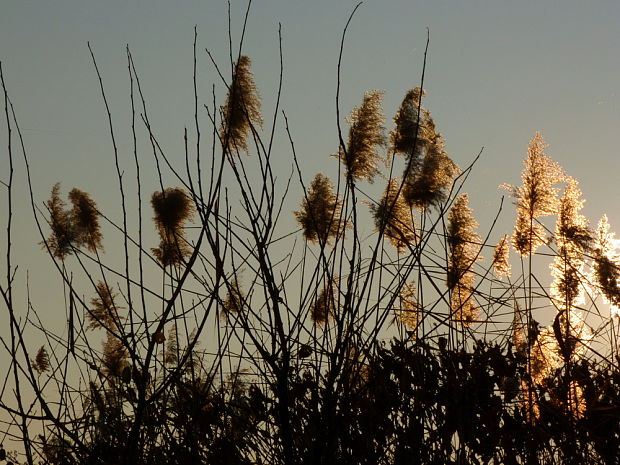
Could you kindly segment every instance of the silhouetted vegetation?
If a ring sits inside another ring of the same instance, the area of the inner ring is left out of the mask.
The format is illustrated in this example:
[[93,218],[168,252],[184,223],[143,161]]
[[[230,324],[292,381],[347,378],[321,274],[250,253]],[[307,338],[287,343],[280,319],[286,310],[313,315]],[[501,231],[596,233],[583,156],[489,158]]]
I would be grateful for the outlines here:
[[[478,225],[464,189],[477,157],[462,169],[449,157],[430,111],[424,107],[424,83],[407,91],[387,133],[380,91],[368,91],[350,115],[348,138],[340,135],[331,160],[342,179],[300,172],[294,141],[295,130],[276,100],[272,121],[265,121],[250,64],[241,44],[231,52],[230,77],[212,62],[226,89],[221,106],[195,92],[194,128],[185,131],[185,168],[165,153],[150,122],[138,72],[127,49],[134,156],[124,160],[116,149],[116,136],[102,78],[93,55],[113,147],[122,211],[121,219],[103,213],[89,194],[75,187],[69,193],[70,209],[56,183],[46,203],[31,197],[32,215],[41,234],[41,246],[56,268],[66,303],[66,330],[58,335],[47,327],[28,294],[25,305],[16,301],[16,253],[11,247],[15,184],[13,165],[23,162],[32,194],[29,158],[3,76],[9,179],[3,179],[7,202],[5,278],[0,285],[6,325],[2,343],[10,361],[0,396],[3,414],[0,462],[59,465],[172,464],[620,464],[620,371],[617,354],[620,297],[619,248],[605,216],[595,230],[581,213],[583,202],[577,182],[544,153],[545,143],[538,132],[530,141],[520,186],[508,186],[517,211],[513,234]],[[159,179],[145,181],[138,137],[149,144]],[[158,186],[150,198],[153,222],[143,228],[144,184]],[[290,154],[277,153],[272,143],[273,131],[283,129],[290,144]],[[122,251],[120,264],[103,256],[104,246]],[[289,163],[294,174],[284,181],[275,166]],[[550,277],[532,264],[533,256],[549,263]],[[128,211],[130,191],[137,193],[138,211]],[[134,185],[123,174],[123,164],[137,172]],[[369,183],[386,183],[377,196]],[[128,227],[128,216],[138,220],[137,230]]]

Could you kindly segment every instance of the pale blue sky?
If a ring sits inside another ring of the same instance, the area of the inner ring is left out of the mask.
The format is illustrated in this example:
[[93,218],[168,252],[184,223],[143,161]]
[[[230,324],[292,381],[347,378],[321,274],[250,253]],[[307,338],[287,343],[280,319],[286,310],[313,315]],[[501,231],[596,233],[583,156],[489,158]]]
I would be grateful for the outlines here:
[[[369,1],[363,4],[351,23],[343,61],[342,117],[361,101],[363,91],[376,88],[386,90],[384,106],[389,130],[391,119],[406,90],[419,84],[427,26],[431,36],[426,84],[427,104],[447,142],[447,151],[459,165],[466,166],[484,145],[485,151],[466,189],[483,229],[488,226],[503,193],[496,188],[502,182],[517,184],[528,141],[538,129],[550,145],[547,153],[580,181],[587,201],[585,212],[594,223],[606,211],[615,230],[620,226],[620,213],[615,196],[619,184],[620,110],[618,99],[620,76],[620,3],[615,1],[444,1]],[[174,161],[182,162],[184,126],[192,126],[192,48],[194,24],[199,26],[199,81],[202,103],[210,102],[210,87],[214,83],[222,99],[222,86],[203,49],[207,46],[224,68],[228,52],[226,5],[225,1],[95,0],[17,1],[3,0],[0,10],[0,53],[6,81],[26,138],[38,201],[44,201],[54,183],[62,180],[65,191],[75,186],[91,192],[105,213],[121,218],[111,148],[97,83],[86,43],[90,41],[98,59],[115,119],[121,160],[130,180],[132,171],[125,45],[129,43],[147,96],[152,123],[162,145]],[[335,160],[328,157],[337,149],[335,105],[337,51],[343,26],[356,1],[264,0],[252,4],[244,51],[254,60],[253,70],[263,98],[266,120],[270,121],[278,77],[277,24],[282,22],[285,71],[283,99],[307,180],[320,170],[332,175],[336,172]],[[61,282],[49,281],[49,263],[36,244],[39,239],[32,227],[25,189],[17,189],[16,250],[20,251],[23,273],[30,266],[31,277],[56,290]],[[232,40],[237,45],[245,4],[232,0]],[[290,153],[282,130],[276,144],[283,175],[290,170]],[[157,187],[147,149],[143,151],[146,189]],[[508,207],[496,235],[510,231],[514,214]],[[298,191],[291,197],[291,210],[298,204]],[[3,154],[7,139],[3,129],[0,138]],[[24,180],[20,162],[15,176]],[[3,155],[0,173],[4,173],[7,158]],[[116,253],[108,243],[108,255]]]
[[[487,152],[479,170],[495,173],[498,182],[516,182],[515,172],[533,131],[540,130],[550,146],[549,153],[571,173],[577,175],[593,204],[603,182],[615,183],[618,112],[617,82],[620,76],[619,31],[620,4],[612,1],[585,2],[564,0],[535,2],[459,1],[369,1],[363,4],[352,22],[344,58],[342,107],[345,115],[367,89],[386,89],[385,112],[390,118],[406,90],[418,84],[427,25],[430,29],[431,39],[427,77],[428,105],[446,139],[449,153],[462,165],[484,145]],[[80,179],[79,164],[95,165],[108,148],[95,78],[85,42],[90,41],[99,61],[119,127],[127,113],[128,82],[124,46],[130,44],[147,92],[153,119],[161,124],[161,141],[179,144],[181,129],[192,120],[186,106],[191,104],[191,48],[194,23],[199,27],[201,85],[207,102],[211,83],[220,84],[202,49],[209,47],[223,64],[227,51],[225,1],[85,1],[65,0],[50,2],[4,0],[0,20],[0,53],[9,87],[27,137],[35,172],[44,174],[48,184],[66,177],[67,164]],[[255,1],[251,10],[245,51],[254,59],[254,70],[267,110],[272,102],[277,75],[277,22],[283,25],[285,64],[284,106],[297,133],[298,144],[313,164],[335,150],[334,129],[335,66],[341,29],[355,1]],[[233,1],[233,36],[236,43],[245,4]],[[87,182],[104,183],[101,177]]]

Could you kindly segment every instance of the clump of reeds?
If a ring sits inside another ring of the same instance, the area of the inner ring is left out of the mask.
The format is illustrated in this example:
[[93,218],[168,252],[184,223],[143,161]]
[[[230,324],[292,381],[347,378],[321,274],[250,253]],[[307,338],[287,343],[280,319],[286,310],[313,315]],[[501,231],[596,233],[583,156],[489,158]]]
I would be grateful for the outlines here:
[[374,219],[376,229],[384,235],[400,253],[404,251],[415,243],[416,237],[416,230],[412,210],[406,202],[403,196],[400,181],[395,178],[389,180],[383,195],[379,203],[370,205],[371,212]]
[[[537,385],[546,387],[549,379],[556,371],[567,363],[579,360],[587,350],[588,342],[592,337],[592,332],[585,322],[582,313],[578,311],[568,312],[564,310],[556,315],[555,322],[551,326],[542,328],[538,333],[530,350],[530,364],[529,371],[532,381]],[[564,330],[565,326],[569,328],[567,335]]]
[[448,215],[447,241],[449,249],[449,258],[447,274],[447,285],[451,292],[451,301],[452,311],[456,320],[466,327],[476,320],[479,312],[479,307],[473,294],[473,286],[475,279],[473,268],[474,263],[481,258],[479,255],[481,239],[476,230],[478,225],[468,204],[468,194],[461,194],[455,201]]
[[155,215],[153,219],[161,239],[159,247],[151,250],[163,266],[177,266],[183,263],[186,257],[190,256],[192,251],[185,237],[184,223],[193,219],[195,208],[190,198],[182,188],[166,188],[162,193],[158,191],[152,194],[151,202]]
[[311,242],[316,243],[324,244],[329,242],[331,238],[337,238],[342,235],[346,226],[345,221],[341,218],[342,202],[333,191],[333,186],[329,178],[320,173],[315,176],[310,186],[305,197],[302,201],[300,210],[294,212],[296,218],[298,222],[302,227],[305,239]]
[[220,130],[220,135],[224,149],[228,151],[243,151],[248,153],[248,135],[254,125],[262,126],[263,121],[261,111],[261,103],[251,70],[251,59],[247,56],[241,55],[235,65],[232,79],[225,104],[222,108],[222,124]]
[[517,209],[517,215],[513,237],[513,246],[521,256],[526,256],[534,253],[538,247],[545,242],[545,231],[543,226],[536,220],[540,217],[557,213],[558,207],[558,189],[555,185],[565,180],[565,176],[561,167],[547,156],[544,152],[546,145],[540,133],[536,132],[529,144],[527,157],[524,162],[524,167],[521,177],[522,183],[519,187],[503,186],[510,189],[514,198]]
[[365,92],[362,104],[359,108],[354,108],[349,118],[350,126],[348,141],[346,152],[341,148],[339,158],[345,165],[347,174],[355,180],[365,179],[371,182],[379,170],[378,165],[382,157],[377,153],[377,149],[385,144],[384,128],[383,124],[385,119],[382,110],[381,104],[383,92],[376,90]]

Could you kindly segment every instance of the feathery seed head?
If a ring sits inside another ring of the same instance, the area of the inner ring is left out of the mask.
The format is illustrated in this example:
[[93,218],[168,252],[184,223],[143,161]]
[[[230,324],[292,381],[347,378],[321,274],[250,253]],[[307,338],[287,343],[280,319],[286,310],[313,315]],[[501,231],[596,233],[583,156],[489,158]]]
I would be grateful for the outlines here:
[[243,310],[246,298],[245,294],[242,289],[237,275],[235,275],[231,281],[227,294],[222,306],[222,318],[225,319],[232,314],[239,314]]
[[414,282],[409,282],[403,286],[399,294],[401,306],[396,310],[396,318],[414,335],[421,318],[421,310],[416,298],[416,288]]
[[615,238],[615,233],[610,232],[610,226],[606,215],[602,216],[595,234],[593,248],[594,249],[593,280],[602,294],[605,302],[611,305],[610,312],[612,317],[620,315],[620,280],[620,254],[618,250],[620,247],[620,241]]
[[365,179],[372,182],[374,176],[379,172],[378,163],[381,159],[377,152],[377,147],[385,145],[384,129],[383,125],[385,120],[382,110],[381,104],[383,92],[375,90],[365,93],[362,104],[359,108],[355,108],[350,115],[350,125],[348,144],[346,156],[342,148],[339,153],[339,158],[346,168],[348,174],[356,180]]
[[220,131],[220,136],[225,150],[249,152],[247,139],[253,125],[262,126],[261,101],[255,84],[253,75],[250,69],[251,61],[249,57],[242,55],[235,65],[232,80],[228,93],[226,103],[222,108],[222,125]]
[[336,283],[330,282],[323,286],[321,291],[316,298],[317,299],[310,304],[310,316],[315,326],[324,326],[330,319],[334,317],[336,310],[336,302],[334,290]]
[[473,287],[475,276],[472,269],[475,262],[481,259],[479,252],[481,239],[475,230],[478,225],[468,204],[468,194],[461,194],[455,201],[448,215],[447,241],[450,253],[447,274],[447,286],[452,291],[451,296],[452,311],[458,322],[466,327],[476,320],[479,312],[479,307],[473,295]]
[[178,335],[176,322],[168,329],[168,335],[166,339],[166,344],[164,352],[164,363],[168,365],[173,365],[177,363],[179,358]]
[[450,188],[455,177],[460,173],[460,169],[441,148],[440,146],[436,145],[427,151],[423,159],[419,171],[413,176],[407,176],[404,191],[404,196],[408,204],[414,207],[421,209],[433,206],[437,207],[446,200]]
[[96,288],[97,296],[91,299],[91,308],[87,310],[85,315],[88,322],[87,329],[92,329],[105,328],[109,330],[119,330],[121,318],[118,314],[119,307],[115,304],[114,299],[116,296],[110,289],[104,281],[98,281]]
[[100,215],[97,209],[96,204],[87,193],[75,188],[70,191],[69,196],[73,206],[71,210],[66,210],[66,204],[60,197],[60,182],[53,186],[50,198],[46,203],[50,214],[49,224],[52,231],[47,243],[54,257],[63,260],[73,252],[73,248],[78,248],[86,245],[89,250],[94,253],[98,249],[102,249],[102,236],[98,220]]
[[151,249],[155,256],[163,266],[178,265],[182,264],[185,258],[191,255],[191,249],[185,238],[184,223],[194,218],[195,208],[190,198],[183,189],[177,187],[166,189],[162,192],[157,191],[152,195],[151,202],[155,215],[153,219],[159,232],[161,241],[159,247]]
[[553,332],[553,328],[545,327],[540,332],[531,349],[530,358],[530,374],[534,382],[539,385],[543,385],[546,378],[563,365],[563,361],[560,348]]
[[302,201],[300,210],[294,212],[296,219],[303,229],[304,237],[309,241],[314,243],[318,242],[322,244],[329,243],[330,238],[338,238],[343,234],[346,227],[346,222],[341,218],[342,202],[333,191],[331,180],[319,172],[315,177],[309,188],[305,197]]
[[551,296],[557,308],[562,309],[567,309],[581,302],[583,298],[584,284],[583,268],[584,264],[584,255],[590,248],[592,241],[592,235],[589,229],[587,220],[580,212],[584,203],[576,180],[569,178],[564,194],[560,200],[555,232],[554,236],[557,247],[557,253],[550,267],[554,279],[551,285]]
[[31,365],[34,370],[39,374],[41,374],[49,369],[50,362],[48,353],[44,346],[41,346],[37,352],[35,359],[31,361]]
[[102,249],[102,236],[99,223],[99,218],[100,214],[94,201],[89,194],[77,188],[73,188],[69,193],[69,198],[73,206],[71,214],[73,222],[78,234],[79,242],[85,244],[90,251],[94,253],[98,249]]
[[179,266],[184,263],[187,258],[192,255],[192,249],[186,241],[184,234],[178,234],[162,233],[161,238],[160,245],[156,248],[151,249],[155,257],[164,267],[171,266]]
[[536,132],[528,147],[528,155],[524,162],[524,168],[522,174],[522,185],[512,189],[512,195],[515,199],[515,203],[517,207],[517,218],[513,238],[513,245],[519,254],[526,256],[532,254],[545,240],[544,228],[535,221],[540,217],[557,213],[559,204],[558,199],[558,188],[554,187],[557,183],[565,181],[566,177],[561,166],[550,159],[544,152],[546,146],[540,133]]
[[510,277],[511,275],[511,266],[509,260],[509,247],[508,236],[504,235],[497,244],[494,249],[493,262],[493,268],[496,275],[500,279],[505,276]]
[[448,231],[447,240],[451,251],[462,253],[474,253],[473,259],[477,255],[478,245],[481,241],[480,236],[474,231],[478,227],[478,223],[473,216],[473,212],[469,205],[469,198],[467,193],[462,193],[455,201],[448,215]]
[[[520,308],[517,302],[515,300],[513,311],[512,334],[512,342],[514,346],[516,351],[524,354],[528,344],[528,336],[527,325],[525,321],[523,313]],[[535,320],[531,320],[532,323],[535,323]]]
[[396,247],[399,253],[401,253],[414,244],[416,238],[414,218],[411,209],[404,200],[400,180],[392,177],[389,181],[382,197],[379,203],[370,205],[370,209],[373,216],[376,229],[389,239],[392,244]]
[[75,244],[78,238],[78,234],[73,225],[70,211],[66,210],[66,204],[60,197],[60,183],[56,183],[52,189],[50,198],[47,202],[47,206],[50,214],[49,224],[51,229],[51,235],[46,241],[54,257],[63,260],[72,253],[72,244]]
[[420,126],[418,113],[424,117],[424,113],[421,109],[421,98],[426,94],[418,87],[407,92],[394,118],[395,128],[390,134],[390,138],[393,151],[415,159],[419,158],[421,153],[420,146],[416,140],[416,131],[420,137]]
[[[565,364],[564,353],[569,352],[571,360],[577,361],[584,355],[588,347],[588,343],[592,337],[592,332],[585,322],[582,312],[571,310],[570,312],[562,311],[558,318],[559,334],[557,328],[551,326],[543,328],[539,333],[531,349],[531,375],[534,382],[543,386],[545,381],[556,370]],[[559,335],[561,338],[561,344],[558,339]],[[568,334],[564,333],[568,327]],[[568,312],[568,322],[566,316]]]
[[564,194],[560,200],[559,207],[555,238],[558,245],[569,245],[584,252],[589,250],[593,240],[593,236],[590,230],[588,220],[580,212],[585,202],[582,198],[582,193],[578,186],[578,181],[573,178],[567,178],[567,183]]
[[420,105],[420,100],[423,94],[419,88],[414,88],[407,93],[394,119],[396,127],[390,134],[393,152],[404,154],[407,160],[407,164],[403,177],[405,181],[404,197],[409,205],[418,208],[425,208],[431,206],[437,206],[447,198],[447,191],[450,187],[454,178],[460,171],[458,167],[444,151],[444,142],[441,134],[437,132],[435,123],[429,111],[424,109]]
[[473,275],[467,273],[455,285],[452,290],[451,297],[451,311],[453,319],[463,327],[467,327],[477,322],[479,318],[480,308],[474,295],[473,288]]
[[194,215],[195,209],[190,198],[182,188],[175,187],[173,188],[166,188],[163,192],[157,191],[152,194],[151,200],[151,204],[155,213],[154,220],[158,229],[171,232],[178,232],[182,227],[184,222],[192,219]]
[[111,333],[107,331],[107,338],[103,346],[103,357],[102,361],[103,365],[103,372],[107,375],[112,377],[119,378],[126,366],[128,366],[127,360],[128,356],[127,350],[122,341]]

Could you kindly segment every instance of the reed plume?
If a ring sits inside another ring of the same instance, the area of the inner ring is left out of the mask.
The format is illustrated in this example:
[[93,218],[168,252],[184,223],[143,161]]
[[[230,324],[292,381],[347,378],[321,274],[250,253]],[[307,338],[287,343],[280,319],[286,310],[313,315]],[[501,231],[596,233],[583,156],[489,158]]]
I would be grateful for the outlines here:
[[563,358],[565,362],[576,361],[585,353],[588,347],[588,343],[592,338],[592,332],[585,321],[583,312],[581,310],[569,309],[562,309],[557,313],[552,326],[555,338],[558,343],[559,353]]
[[245,294],[240,285],[238,277],[235,275],[231,281],[226,297],[222,305],[222,317],[225,318],[233,314],[239,314],[243,309],[246,298]]
[[537,338],[532,346],[530,354],[530,375],[534,383],[541,386],[545,384],[547,378],[552,375],[554,371],[562,367],[564,362],[561,353],[560,347],[554,333],[553,328],[549,327],[545,327],[539,333]]
[[424,94],[419,87],[407,92],[394,119],[395,127],[390,136],[393,152],[405,155],[407,162],[403,177],[405,183],[404,188],[404,197],[410,206],[418,208],[425,208],[438,205],[446,199],[448,190],[451,186],[453,179],[460,171],[458,167],[449,157],[444,150],[444,142],[441,134],[437,132],[435,123],[429,111],[421,107],[421,99]]
[[389,239],[393,246],[401,253],[414,244],[416,239],[416,230],[413,215],[411,209],[407,204],[403,196],[399,179],[393,178],[389,180],[383,195],[379,203],[370,205],[371,213],[374,219],[375,226],[378,231],[382,232],[385,237]]
[[128,353],[126,348],[121,340],[108,331],[106,340],[103,345],[103,356],[102,360],[103,368],[103,372],[108,376],[116,378],[120,377],[122,375],[123,371],[128,365],[127,358],[128,360]]
[[51,234],[46,241],[54,257],[64,261],[75,249],[85,246],[93,253],[102,249],[102,235],[99,223],[100,214],[94,201],[89,194],[76,188],[72,189],[69,194],[69,198],[72,204],[72,209],[68,210],[65,203],[60,197],[60,183],[56,183],[52,189],[50,198],[47,202],[47,207],[50,214],[49,223],[51,230]]
[[315,176],[310,186],[305,197],[302,201],[300,210],[294,212],[296,219],[302,228],[305,239],[311,242],[323,244],[329,243],[330,238],[337,238],[343,233],[346,226],[345,221],[341,218],[342,202],[333,191],[333,186],[329,178],[320,173]]
[[365,93],[361,106],[353,110],[349,118],[350,126],[346,155],[342,147],[339,153],[339,158],[345,166],[347,174],[355,180],[365,179],[372,183],[374,176],[380,171],[378,166],[382,157],[377,153],[377,149],[385,144],[386,140],[384,133],[385,129],[383,125],[385,120],[381,106],[383,91],[374,90]]
[[315,300],[311,303],[309,311],[311,319],[315,326],[323,326],[335,315],[337,303],[336,302],[334,288],[336,284],[330,281],[329,283],[325,284]]
[[587,410],[587,406],[584,394],[584,391],[579,382],[575,380],[571,380],[568,384],[567,389],[568,392],[564,392],[561,398],[555,402],[558,406],[566,411],[572,416],[573,420],[577,420],[582,419],[585,415]]
[[609,223],[606,215],[604,215],[599,222],[594,238],[593,269],[593,280],[602,294],[606,302],[611,304],[611,314],[618,314],[618,308],[620,308],[620,255],[618,251],[620,241],[615,238],[615,233],[611,232]]
[[[424,139],[421,134],[429,124],[428,115],[421,107],[421,99],[425,94],[419,86],[408,91],[402,101],[398,111],[394,117],[395,128],[390,133],[390,142],[394,153],[405,155],[407,159],[411,171],[415,171],[421,160],[424,148],[424,143],[419,141]],[[426,118],[421,121],[419,116]],[[416,131],[419,135],[416,139]]]
[[153,219],[161,238],[159,247],[151,249],[155,256],[163,266],[177,266],[183,263],[186,257],[191,255],[192,250],[185,238],[184,223],[194,218],[195,208],[190,198],[183,189],[176,187],[166,189],[162,192],[157,191],[152,194],[151,202],[155,215]]
[[517,217],[513,237],[513,246],[521,256],[527,256],[534,253],[538,247],[545,242],[545,231],[543,226],[537,222],[538,218],[557,213],[558,207],[558,190],[554,185],[565,180],[565,176],[561,167],[547,156],[544,152],[546,145],[540,133],[536,132],[529,144],[527,157],[524,162],[524,168],[521,175],[522,185],[517,187],[503,186],[510,189],[517,208]]
[[416,287],[414,282],[409,282],[403,286],[399,294],[400,302],[400,308],[397,308],[395,317],[408,329],[410,335],[414,336],[421,319],[421,310],[416,298]]
[[224,149],[228,151],[243,151],[249,154],[248,143],[248,135],[254,125],[262,126],[263,120],[261,112],[261,103],[251,70],[251,59],[247,56],[241,55],[235,65],[231,84],[228,91],[226,102],[222,109],[222,124],[220,130],[220,135]]
[[[585,353],[588,347],[588,343],[592,338],[592,332],[585,322],[582,311],[572,311],[568,312],[564,310],[557,314],[554,323],[550,326],[543,328],[539,333],[531,349],[531,358],[530,367],[532,380],[539,385],[544,385],[546,379],[566,363],[579,360]],[[563,333],[565,327],[569,327],[568,334]]]
[[78,235],[74,227],[70,210],[66,210],[66,204],[60,197],[60,183],[56,183],[53,187],[51,193],[50,198],[47,202],[47,206],[50,216],[49,223],[51,230],[51,234],[46,241],[54,257],[63,260],[72,253],[72,246],[77,243]]
[[[516,351],[522,354],[526,354],[526,351],[529,344],[528,342],[530,330],[527,329],[527,325],[524,319],[523,313],[516,300],[513,309],[512,334],[512,343]],[[531,321],[532,327],[537,329],[537,324],[534,319]]]
[[583,292],[583,278],[584,254],[589,250],[592,239],[592,235],[589,229],[587,220],[580,212],[585,201],[581,197],[581,193],[576,180],[570,178],[560,201],[554,237],[557,248],[557,252],[550,267],[553,278],[550,292],[555,305],[559,309],[569,309],[579,302]]
[[166,339],[166,343],[164,351],[164,363],[167,365],[173,365],[177,363],[179,358],[178,336],[178,332],[176,322],[170,326],[168,331],[168,335]]
[[[558,390],[556,374],[563,367],[569,364],[573,364],[583,358],[588,347],[588,343],[592,338],[592,332],[585,322],[582,312],[578,311],[561,310],[556,316],[553,324],[539,331],[530,350],[529,374],[534,385],[541,387],[550,393],[552,402],[567,409],[576,418],[582,417],[584,411],[583,392],[575,379],[568,379],[568,388],[573,390],[567,393]],[[523,399],[526,403],[526,396],[531,396],[534,391],[528,386],[524,384]],[[539,418],[540,408],[536,405],[530,405],[533,416]]]
[[492,262],[495,275],[499,278],[511,276],[511,266],[509,260],[509,242],[508,235],[504,235],[497,244],[494,249],[493,262]]
[[69,198],[73,205],[71,215],[79,244],[85,244],[90,251],[94,253],[98,250],[102,250],[102,234],[100,229],[99,220],[100,214],[94,201],[89,194],[77,188],[73,188],[69,193]]
[[49,369],[50,365],[49,355],[45,347],[46,346],[41,346],[37,352],[35,359],[31,361],[31,365],[34,370],[39,374],[41,374]]
[[151,199],[151,203],[155,214],[154,220],[158,229],[174,232],[180,234],[184,222],[192,219],[195,211],[190,198],[183,189],[176,187],[166,189],[162,192],[154,192]]
[[437,207],[447,199],[448,192],[452,184],[455,177],[460,173],[460,169],[443,150],[443,141],[439,140],[428,146],[419,171],[415,176],[410,175],[405,178],[404,196],[407,202],[410,206],[422,209],[430,207]]
[[473,285],[476,278],[472,268],[475,262],[481,258],[479,254],[481,239],[475,230],[478,225],[468,204],[468,194],[461,194],[455,201],[448,215],[447,242],[449,249],[449,260],[447,274],[447,285],[451,292],[451,303],[452,311],[456,318],[462,325],[467,326],[476,320],[479,312],[479,307],[473,295]]
[[115,295],[104,281],[99,281],[96,286],[97,296],[91,299],[91,308],[86,311],[85,315],[88,322],[87,329],[92,329],[105,328],[109,330],[118,330],[121,318],[118,314],[118,308],[114,301]]

